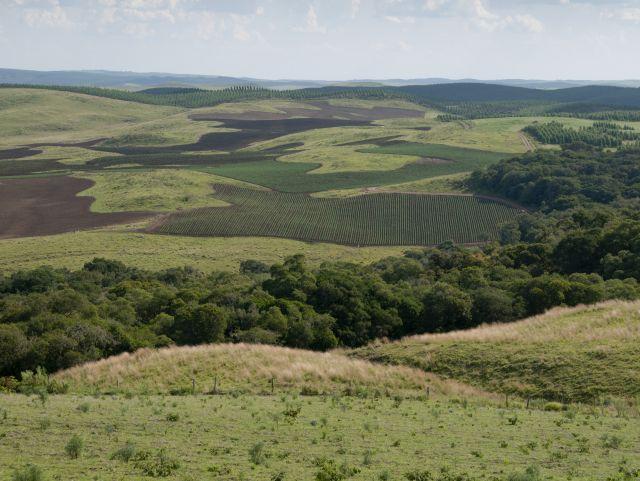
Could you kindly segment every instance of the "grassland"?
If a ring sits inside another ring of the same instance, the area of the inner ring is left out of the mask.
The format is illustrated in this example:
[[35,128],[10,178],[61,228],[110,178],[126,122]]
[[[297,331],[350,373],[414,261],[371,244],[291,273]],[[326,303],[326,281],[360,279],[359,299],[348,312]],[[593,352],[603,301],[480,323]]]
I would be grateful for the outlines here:
[[284,239],[246,237],[236,238],[202,238],[178,236],[161,236],[113,228],[106,230],[83,231],[52,236],[0,240],[0,267],[6,272],[46,265],[76,269],[97,256],[123,261],[128,265],[154,270],[189,265],[205,271],[220,270],[237,271],[242,260],[255,259],[269,264],[282,261],[293,253],[303,253],[312,265],[317,265],[327,259],[364,263],[369,263],[387,256],[403,254],[405,247],[354,247],[322,243],[309,243]]
[[376,187],[345,189],[331,190],[310,194],[315,197],[349,197],[365,193],[380,192],[404,192],[408,193],[455,194],[469,194],[470,192],[465,186],[465,182],[470,174],[464,173],[439,176],[397,184],[386,185]]
[[335,394],[350,390],[422,396],[429,385],[434,395],[464,394],[479,394],[479,392],[451,381],[443,381],[418,369],[399,366],[384,366],[331,353],[323,353],[272,346],[244,344],[207,345],[163,348],[158,350],[145,349],[78,366],[56,374],[55,379],[67,385],[72,393],[85,394],[112,392],[139,394],[168,394],[173,391],[187,391],[201,394],[211,392],[215,383],[216,393],[269,394],[272,388],[279,393],[298,393]]
[[90,196],[96,198],[91,207],[92,212],[146,211],[155,212],[170,212],[178,210],[206,207],[221,207],[229,204],[213,196],[214,192],[212,185],[215,183],[226,182],[247,186],[240,182],[201,172],[182,169],[166,169],[145,171],[85,173],[79,176],[92,180],[97,183],[92,187],[78,195],[83,196]]
[[473,196],[445,195],[375,194],[344,198],[318,198],[305,195],[255,190],[220,184],[215,186],[217,198],[229,203],[234,207],[200,209],[174,214],[153,229],[154,233],[202,236],[267,236],[355,245],[434,245],[450,239],[458,243],[476,243],[497,238],[499,224],[517,218],[521,211],[497,202]]
[[[91,478],[107,481],[124,479],[141,480],[154,476],[179,481],[214,479],[233,481],[295,480],[300,481],[350,480],[357,481],[412,479],[442,481],[460,480],[529,481],[568,479],[577,481],[634,480],[633,475],[616,477],[620,468],[631,474],[639,467],[640,427],[637,409],[621,406],[616,410],[602,407],[545,405],[532,402],[529,407],[514,399],[507,406],[500,399],[454,381],[445,381],[417,369],[372,364],[336,353],[319,353],[275,347],[235,344],[143,350],[80,366],[55,375],[56,382],[68,384],[69,394],[36,396],[0,393],[0,479],[7,481],[30,464],[39,466],[46,479],[83,480]],[[75,435],[76,450],[66,448]],[[452,477],[441,474],[444,468]]]
[[[247,396],[195,396],[89,397],[66,395],[52,396],[43,404],[37,397],[27,398],[21,395],[0,395],[2,446],[0,453],[0,479],[9,481],[14,472],[30,463],[40,466],[47,479],[81,480],[96,479],[107,481],[152,479],[148,474],[164,472],[163,479],[189,481],[208,479],[258,481],[278,479],[301,481],[344,479],[359,481],[406,479],[404,474],[430,471],[437,481],[442,467],[453,473],[468,472],[471,480],[506,480],[509,475],[522,474],[530,466],[539,466],[539,476],[515,479],[597,481],[614,478],[620,465],[630,470],[638,467],[638,422],[595,412],[548,412],[515,408],[499,408],[457,400],[426,400],[363,399],[347,397]],[[64,449],[74,435],[82,441],[77,458],[72,458]],[[341,473],[341,467],[352,476],[329,477],[331,472]]]
[[0,145],[5,147],[40,142],[70,142],[105,137],[138,123],[155,120],[182,111],[176,108],[145,105],[78,94],[45,90],[23,89],[0,89],[0,96],[0,130],[3,134],[0,140]]
[[603,304],[567,309],[556,309],[540,316],[504,325],[491,325],[465,331],[411,337],[397,342],[376,344],[354,351],[354,355],[366,359],[412,366],[495,391],[514,392],[521,395],[590,402],[600,402],[602,396],[636,397],[640,395],[640,366],[637,361],[640,357],[640,303],[608,302]]

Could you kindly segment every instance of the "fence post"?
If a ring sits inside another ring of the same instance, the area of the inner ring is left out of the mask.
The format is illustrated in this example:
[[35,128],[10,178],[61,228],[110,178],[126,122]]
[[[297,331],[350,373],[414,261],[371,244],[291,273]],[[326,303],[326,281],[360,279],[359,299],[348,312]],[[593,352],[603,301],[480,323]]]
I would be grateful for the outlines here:
[[217,374],[214,378],[213,394],[216,395],[217,393]]
[[274,392],[274,387],[275,379],[276,378],[272,377],[270,383],[271,381],[271,393],[273,396]]
[[192,380],[192,394],[195,395],[196,391],[196,383],[195,378],[192,377],[191,382]]
[[426,388],[426,397],[428,401],[430,397],[430,388],[428,385]]

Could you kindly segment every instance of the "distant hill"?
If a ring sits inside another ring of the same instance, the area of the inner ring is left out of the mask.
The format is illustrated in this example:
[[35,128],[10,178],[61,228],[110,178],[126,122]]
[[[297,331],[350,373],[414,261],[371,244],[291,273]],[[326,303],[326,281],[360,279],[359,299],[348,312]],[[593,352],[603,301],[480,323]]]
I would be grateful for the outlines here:
[[185,87],[218,88],[241,85],[255,85],[267,88],[282,89],[310,88],[332,85],[368,86],[400,86],[417,85],[487,83],[536,89],[555,89],[595,85],[605,85],[625,87],[640,87],[640,80],[604,80],[600,81],[578,80],[546,80],[512,79],[479,80],[475,79],[423,78],[405,79],[355,79],[343,81],[280,79],[273,80],[243,77],[162,73],[147,73],[98,70],[75,70],[43,71],[0,68],[0,83],[70,86],[86,86],[120,88],[134,90],[152,87]]
[[492,391],[514,392],[526,396],[542,396],[550,399],[593,402],[603,396],[637,397],[640,393],[640,302],[611,301],[591,306],[554,309],[545,314],[513,323],[488,325],[469,330],[411,337],[395,342],[374,344],[353,351],[353,356],[373,361],[421,368],[440,375],[476,385]]
[[633,108],[640,108],[640,88],[619,87],[611,86],[587,86],[575,87],[552,90],[544,90],[493,84],[471,83],[448,83],[450,84],[420,85],[397,87],[398,91],[426,100],[437,102],[494,102],[517,101],[533,101],[555,103],[588,103],[598,105],[606,105],[614,107]]
[[318,87],[329,84],[328,82],[301,81],[295,80],[265,80],[239,77],[159,73],[118,72],[112,71],[46,71],[7,69],[0,69],[0,83],[66,86],[86,86],[110,88],[119,88],[135,90],[151,87],[181,87],[222,88],[241,85],[257,85],[267,88],[281,89],[314,87]]

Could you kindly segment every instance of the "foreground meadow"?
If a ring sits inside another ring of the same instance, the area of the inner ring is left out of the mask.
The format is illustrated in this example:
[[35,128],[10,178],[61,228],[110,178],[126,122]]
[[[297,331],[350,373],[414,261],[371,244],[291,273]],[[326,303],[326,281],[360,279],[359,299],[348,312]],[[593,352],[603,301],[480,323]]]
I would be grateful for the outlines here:
[[[494,402],[441,397],[405,399],[389,397],[304,396],[277,393],[273,395],[99,396],[54,395],[42,397],[18,395],[0,395],[0,479],[101,480],[138,480],[160,477],[170,480],[396,480],[467,479],[528,480],[557,479],[578,480],[637,479],[623,475],[638,467],[640,456],[640,425],[635,413],[585,408],[554,411],[499,406]],[[39,467],[44,478],[23,478],[28,463]],[[446,477],[442,470],[455,474],[468,473],[468,478]]]

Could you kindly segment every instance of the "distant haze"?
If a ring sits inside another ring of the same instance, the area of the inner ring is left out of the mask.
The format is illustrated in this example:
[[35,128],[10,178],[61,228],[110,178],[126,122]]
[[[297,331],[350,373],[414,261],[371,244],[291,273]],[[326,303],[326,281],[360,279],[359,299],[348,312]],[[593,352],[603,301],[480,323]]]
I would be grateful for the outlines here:
[[600,81],[580,80],[539,80],[517,79],[491,79],[487,80],[435,78],[409,79],[355,79],[346,81],[282,79],[264,79],[245,77],[159,73],[122,72],[110,71],[44,71],[9,69],[0,68],[0,84],[30,84],[72,86],[91,86],[137,90],[157,86],[168,86],[210,88],[221,88],[239,85],[252,85],[275,89],[293,89],[334,85],[357,86],[392,86],[425,85],[457,83],[488,83],[511,86],[540,89],[558,89],[597,84],[624,87],[640,87],[640,80],[604,80]]
[[428,79],[432,78],[521,79],[640,79],[640,64],[633,58],[640,41],[640,0],[177,0],[0,0],[0,67],[42,70],[106,70],[218,75],[273,79]]

